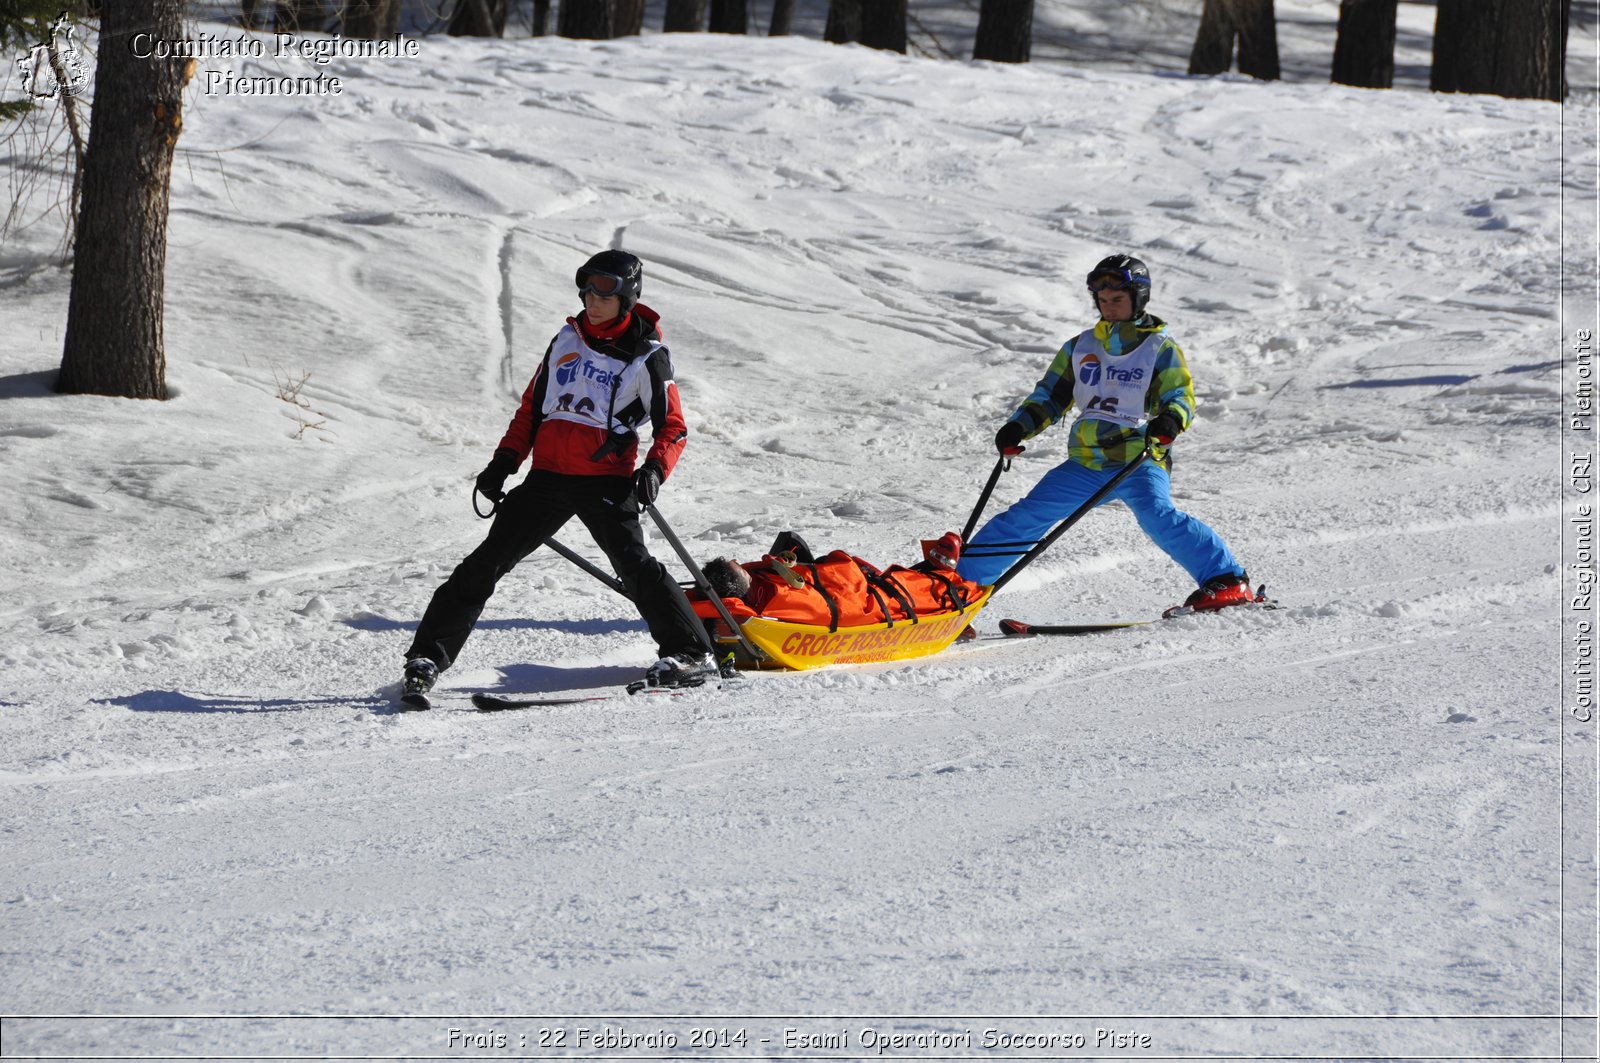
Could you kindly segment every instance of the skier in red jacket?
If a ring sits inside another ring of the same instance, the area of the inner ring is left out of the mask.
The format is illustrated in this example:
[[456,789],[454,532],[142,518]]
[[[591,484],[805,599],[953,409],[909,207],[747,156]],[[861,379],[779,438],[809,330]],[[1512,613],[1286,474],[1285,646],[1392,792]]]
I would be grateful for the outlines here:
[[[405,695],[423,695],[456,659],[500,577],[577,515],[603,550],[657,642],[660,659],[645,672],[650,685],[690,686],[718,673],[706,632],[676,581],[645,546],[640,520],[641,507],[652,505],[684,448],[687,431],[657,313],[637,301],[642,289],[642,263],[632,254],[612,249],[595,255],[575,274],[584,309],[553,338],[491,462],[477,478],[477,490],[500,504],[488,536],[434,593],[407,652],[403,688]],[[652,444],[637,471],[638,427],[649,421]],[[503,483],[531,455],[531,471],[523,482],[505,493]]]

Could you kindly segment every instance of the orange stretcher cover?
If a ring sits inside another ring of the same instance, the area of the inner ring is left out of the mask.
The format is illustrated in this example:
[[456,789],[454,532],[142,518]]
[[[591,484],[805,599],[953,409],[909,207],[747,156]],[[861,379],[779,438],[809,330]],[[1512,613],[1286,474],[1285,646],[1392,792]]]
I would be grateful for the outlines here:
[[[740,654],[740,667],[758,667],[769,663],[798,670],[833,664],[880,662],[915,658],[940,651],[956,640],[986,603],[990,588],[963,580],[948,570],[931,572],[894,566],[884,571],[837,550],[812,564],[774,564],[772,558],[742,566],[751,574],[752,588],[744,599],[723,598],[723,602],[747,638],[765,654],[768,661],[750,661]],[[692,591],[691,603],[701,618],[716,622],[714,629],[719,645],[739,645],[708,599]]]

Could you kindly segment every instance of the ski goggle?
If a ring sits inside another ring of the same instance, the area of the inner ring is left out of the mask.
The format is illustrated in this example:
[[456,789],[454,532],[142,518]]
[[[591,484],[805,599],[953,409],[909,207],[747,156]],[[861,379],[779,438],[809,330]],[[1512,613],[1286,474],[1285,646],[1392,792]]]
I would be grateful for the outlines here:
[[1137,285],[1131,271],[1124,270],[1111,272],[1103,271],[1090,275],[1087,281],[1088,288],[1093,294],[1109,290],[1127,290]]
[[622,277],[612,274],[600,272],[589,272],[583,278],[584,283],[579,287],[579,296],[593,293],[600,297],[620,296],[625,286],[625,282]]

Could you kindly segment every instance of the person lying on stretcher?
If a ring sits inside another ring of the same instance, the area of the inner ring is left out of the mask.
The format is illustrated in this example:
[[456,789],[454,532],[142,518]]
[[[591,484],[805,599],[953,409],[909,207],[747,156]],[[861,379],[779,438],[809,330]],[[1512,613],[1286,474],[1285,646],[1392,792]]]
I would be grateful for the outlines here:
[[[908,622],[964,609],[981,596],[984,587],[959,577],[954,570],[960,554],[961,538],[954,533],[923,542],[924,560],[908,568],[895,564],[884,570],[838,549],[818,558],[794,532],[782,532],[762,560],[743,563],[720,557],[703,566],[707,580],[736,618],[754,616],[833,629]],[[689,594],[697,613],[712,618],[711,605],[700,594]]]

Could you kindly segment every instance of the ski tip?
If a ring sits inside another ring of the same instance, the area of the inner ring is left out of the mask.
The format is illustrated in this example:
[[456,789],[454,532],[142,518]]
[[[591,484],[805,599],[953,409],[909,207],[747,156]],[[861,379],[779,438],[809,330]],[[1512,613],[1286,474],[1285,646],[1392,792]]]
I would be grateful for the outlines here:
[[414,711],[426,711],[432,708],[431,702],[425,694],[404,694],[399,698],[401,712]]
[[1016,637],[1027,637],[1033,634],[1028,624],[1014,619],[1007,618],[1000,621],[999,626],[1004,635]]

